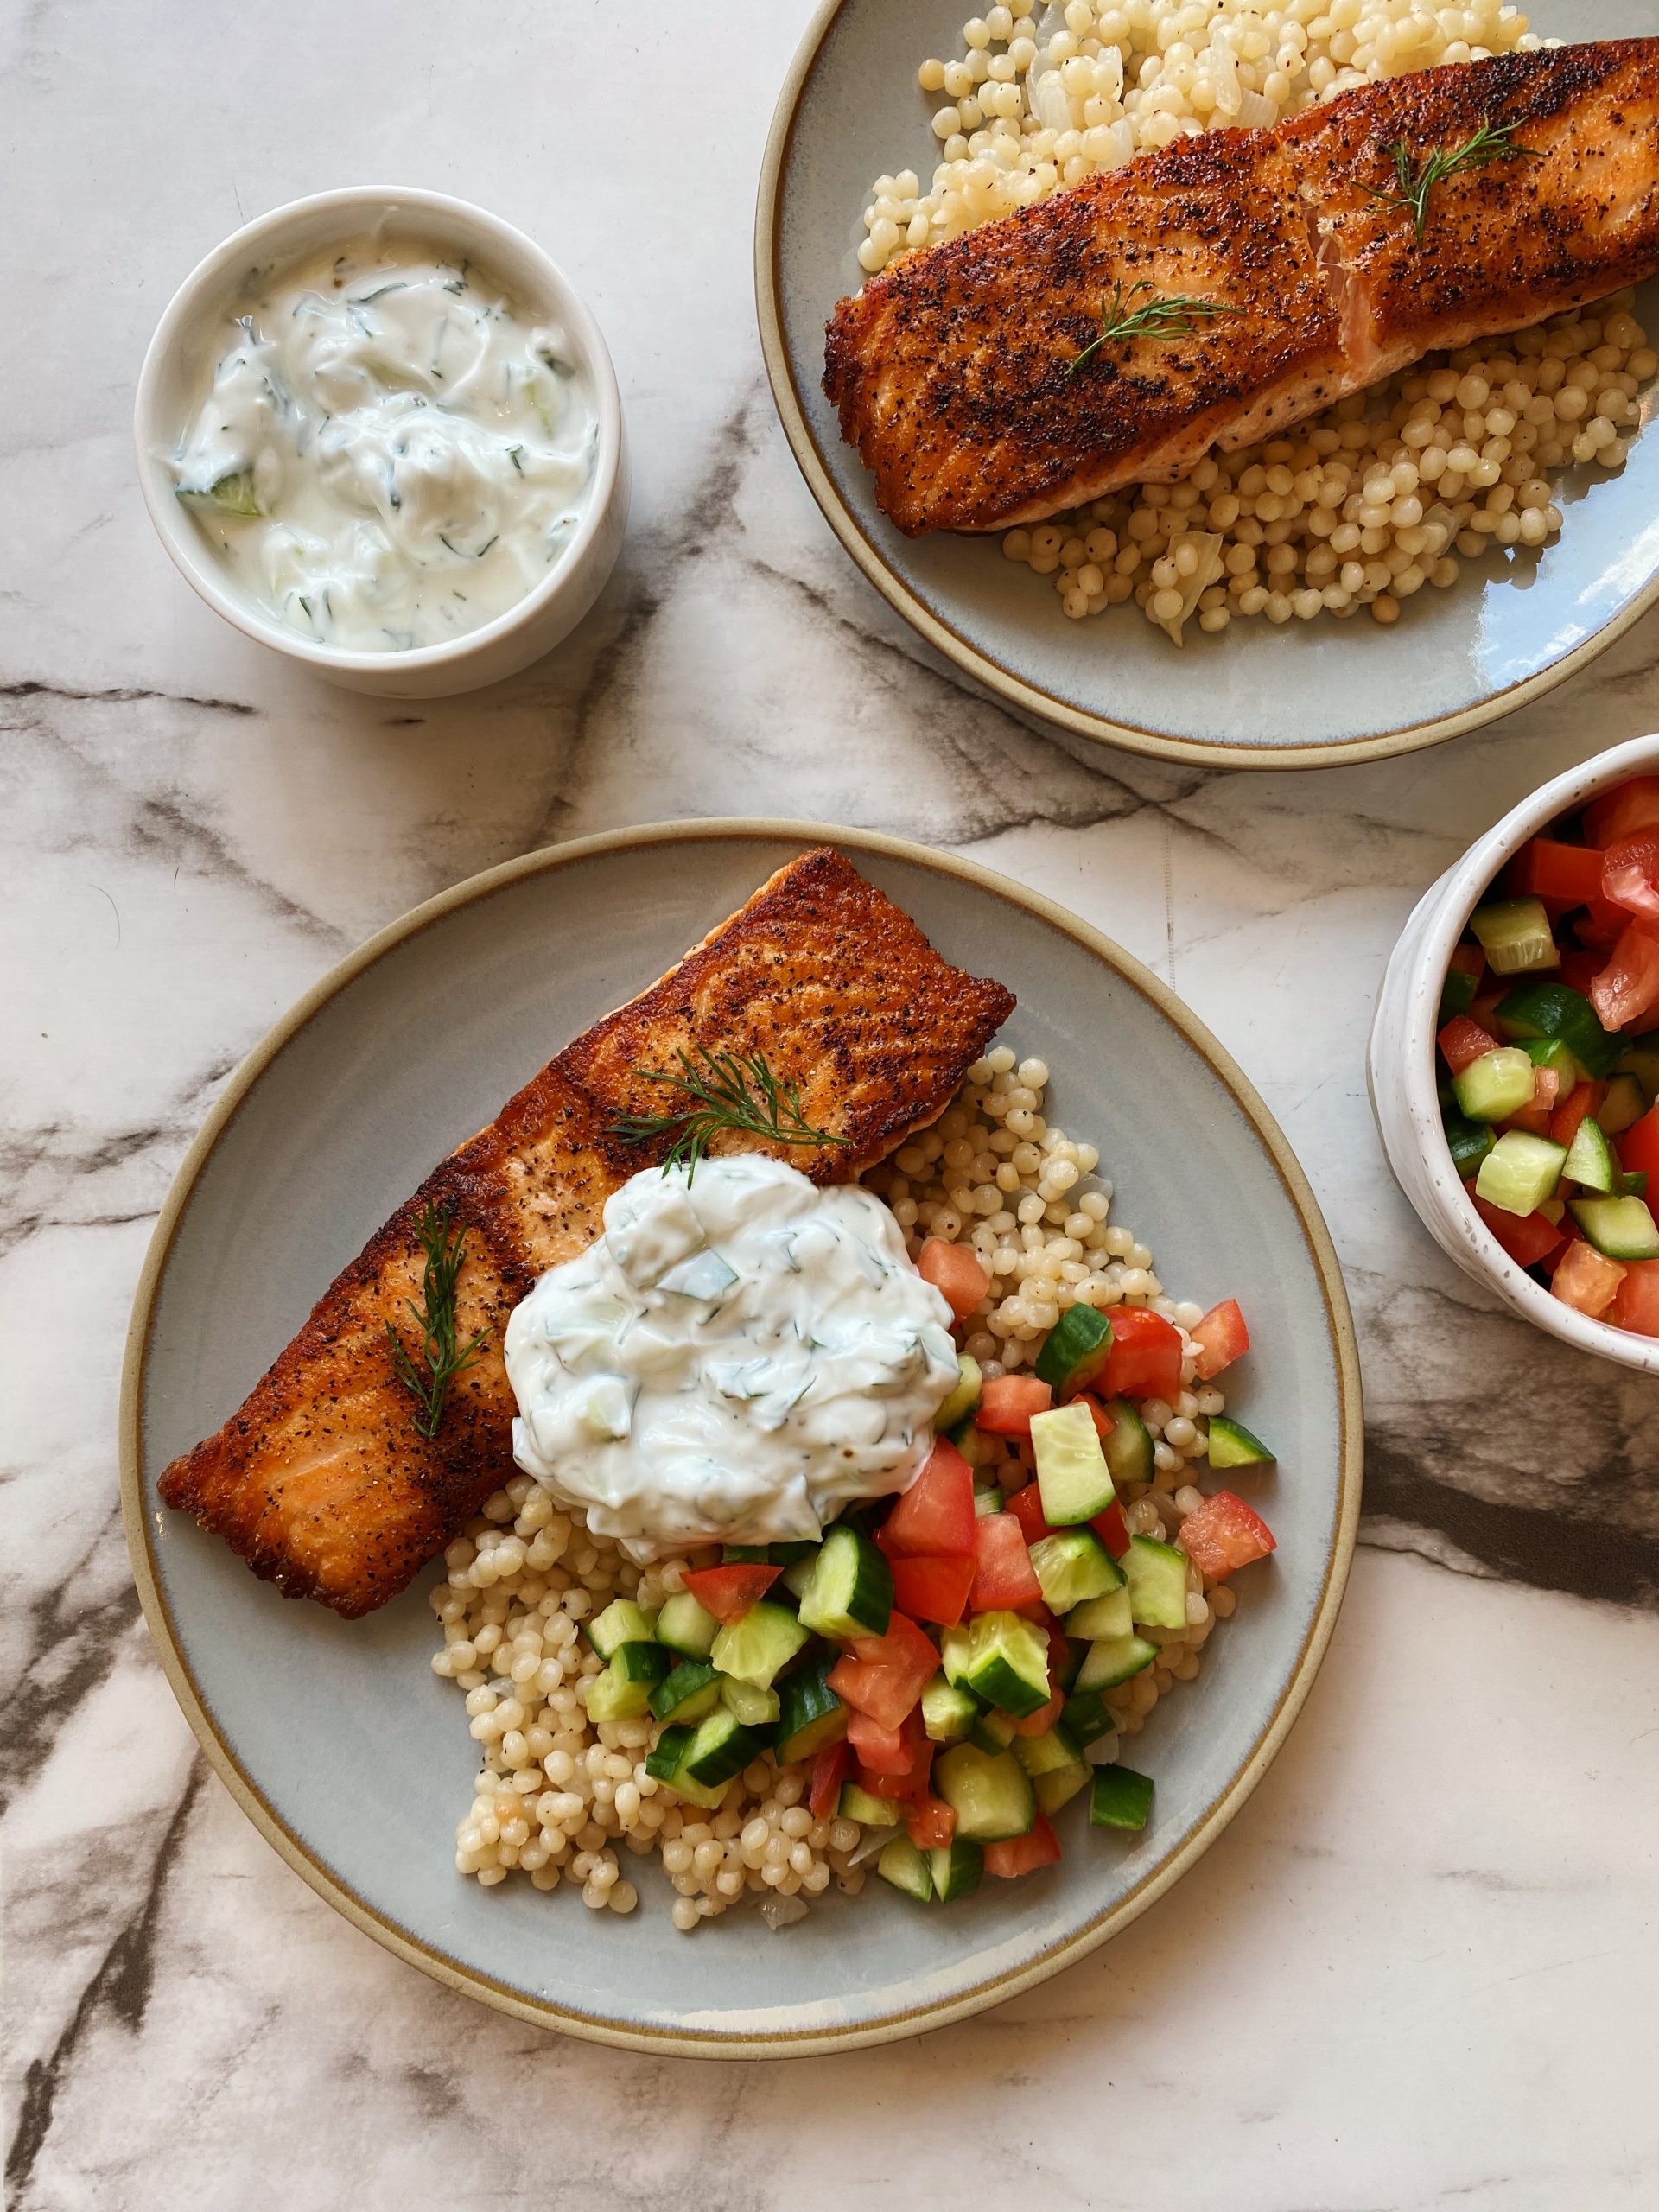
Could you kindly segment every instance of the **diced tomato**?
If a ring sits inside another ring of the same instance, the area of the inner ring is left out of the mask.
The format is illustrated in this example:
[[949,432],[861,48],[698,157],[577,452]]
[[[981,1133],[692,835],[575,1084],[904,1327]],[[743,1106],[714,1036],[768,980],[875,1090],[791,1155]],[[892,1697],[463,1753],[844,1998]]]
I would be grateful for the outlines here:
[[1189,1558],[1207,1577],[1223,1577],[1274,1551],[1275,1541],[1264,1521],[1246,1502],[1224,1490],[1210,1497],[1181,1522],[1180,1541]]
[[1029,1437],[1032,1414],[1050,1409],[1053,1402],[1052,1386],[1031,1376],[1011,1375],[988,1380],[982,1387],[981,1402],[974,1416],[976,1427],[984,1432],[1006,1436]]
[[1142,1400],[1154,1397],[1173,1402],[1182,1389],[1183,1344],[1179,1330],[1165,1317],[1149,1310],[1120,1306],[1111,1313],[1113,1339],[1099,1385],[1103,1395]]
[[1533,1103],[1508,1117],[1498,1127],[1500,1133],[1514,1129],[1547,1137],[1550,1118],[1550,1109]]
[[988,1843],[984,1847],[984,1870],[987,1873],[1010,1879],[1060,1861],[1062,1855],[1061,1847],[1048,1818],[1039,1811],[1030,1831],[1020,1837]]
[[949,1846],[954,1836],[957,1819],[955,1808],[944,1801],[930,1795],[924,1797],[906,1818],[905,1825],[911,1841],[919,1851]]
[[1478,982],[1484,974],[1485,968],[1485,957],[1481,946],[1460,944],[1453,947],[1447,963],[1451,969],[1471,976]]
[[1605,1317],[1624,1330],[1659,1338],[1659,1260],[1625,1263],[1624,1278],[1618,1289],[1611,1311]]
[[[927,1764],[929,1770],[912,1772],[902,1776],[884,1774],[860,1766],[855,1773],[858,1784],[872,1796],[904,1803],[920,1803],[927,1796],[931,1769],[931,1756]],[[930,1755],[933,1748],[930,1744],[927,1748]]]
[[1604,1029],[1615,1031],[1637,1021],[1659,1004],[1659,931],[1634,921],[1620,938],[1606,966],[1592,980],[1588,993]]
[[1605,964],[1605,952],[1582,950],[1564,950],[1557,975],[1561,982],[1587,996],[1595,976]]
[[916,1481],[898,1498],[878,1534],[878,1545],[891,1558],[901,1555],[971,1558],[974,1552],[974,1519],[973,1473],[969,1463],[946,1439],[938,1438]]
[[685,1586],[710,1614],[725,1624],[741,1619],[765,1594],[781,1571],[779,1567],[760,1563],[735,1563],[687,1572],[683,1579]]
[[[886,1727],[859,1708],[852,1707],[849,1713],[847,1740],[864,1770],[886,1776],[908,1777],[913,1767],[913,1748],[906,1739],[899,1726]],[[840,1692],[834,1678],[839,1669],[832,1671],[830,1683]]]
[[1600,854],[1593,848],[1570,845],[1541,837],[1529,840],[1511,865],[1511,880],[1516,896],[1531,895],[1564,907],[1582,904],[1601,892]]
[[918,1558],[900,1555],[891,1560],[895,1605],[913,1619],[931,1621],[948,1628],[961,1621],[977,1570],[974,1557]]
[[1535,1072],[1533,1106],[1535,1110],[1552,1112],[1560,1097],[1560,1077],[1559,1070],[1553,1067],[1539,1066]]
[[1475,1193],[1471,1185],[1467,1186],[1477,1213],[1506,1254],[1520,1266],[1528,1268],[1552,1260],[1564,1241],[1561,1230],[1540,1212],[1522,1217],[1493,1206]]
[[1082,1404],[1087,1408],[1098,1436],[1103,1441],[1113,1433],[1117,1423],[1096,1398],[1086,1393],[1081,1393],[1074,1402]]
[[989,1287],[989,1274],[973,1247],[931,1236],[925,1242],[916,1262],[918,1274],[944,1294],[957,1323],[966,1319],[985,1299]]
[[1624,1265],[1597,1252],[1588,1242],[1581,1237],[1571,1241],[1552,1274],[1551,1288],[1557,1299],[1591,1318],[1600,1318],[1612,1304],[1625,1274]]
[[1605,953],[1611,950],[1631,918],[1629,911],[1599,893],[1587,901],[1573,925],[1574,935],[1581,946]]
[[1230,1298],[1212,1307],[1189,1333],[1198,1346],[1196,1365],[1197,1377],[1206,1382],[1219,1374],[1250,1348],[1249,1332],[1237,1301]]
[[1598,1115],[1605,1098],[1606,1085],[1601,1082],[1582,1081],[1557,1105],[1550,1117],[1548,1134],[1553,1141],[1570,1147],[1583,1122]]
[[1033,1738],[1046,1733],[1058,1719],[1065,1700],[1065,1691],[1058,1688],[1046,1705],[1034,1713],[1016,1720],[1014,1725],[1015,1734]]
[[1655,1105],[1617,1140],[1621,1165],[1627,1173],[1648,1173],[1651,1179],[1650,1188],[1659,1204],[1659,1104]]
[[826,1746],[817,1754],[810,1771],[809,1807],[815,1819],[830,1820],[835,1816],[841,1786],[851,1758],[850,1746],[845,1738]]
[[887,1730],[897,1729],[918,1704],[922,1691],[939,1666],[937,1648],[913,1620],[895,1609],[884,1636],[856,1637],[827,1676],[829,1685],[846,1703]]
[[1659,775],[1630,779],[1589,803],[1583,811],[1586,836],[1591,843],[1605,849],[1643,829],[1659,825]]
[[1468,1017],[1490,1035],[1495,1037],[1498,1027],[1497,1009],[1506,992],[1504,988],[1496,988],[1478,995],[1468,1010]]
[[1028,1546],[1055,1532],[1043,1516],[1039,1487],[1036,1480],[1031,1480],[1007,1498],[1006,1510],[1018,1522]]
[[1041,1589],[1019,1521],[1007,1511],[980,1517],[976,1525],[977,1570],[970,1595],[973,1611],[1011,1610],[1041,1599]]
[[1497,1048],[1497,1040],[1469,1015],[1457,1015],[1446,1024],[1438,1035],[1437,1041],[1441,1055],[1454,1077],[1485,1053]]
[[1121,1505],[1116,1501],[1092,1519],[1090,1525],[1116,1560],[1121,1560],[1129,1550],[1130,1538]]

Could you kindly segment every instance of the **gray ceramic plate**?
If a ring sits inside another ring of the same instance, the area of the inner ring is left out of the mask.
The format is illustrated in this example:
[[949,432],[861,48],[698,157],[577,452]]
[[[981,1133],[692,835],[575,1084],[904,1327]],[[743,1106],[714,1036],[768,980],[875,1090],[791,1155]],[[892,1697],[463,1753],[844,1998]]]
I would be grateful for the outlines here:
[[[1561,537],[1542,553],[1470,567],[1452,591],[1421,594],[1390,632],[1365,619],[1274,627],[1252,621],[1177,648],[1131,607],[1077,624],[1065,617],[1050,580],[1007,563],[995,537],[906,539],[880,516],[857,455],[843,443],[821,386],[823,324],[836,301],[863,281],[855,256],[870,181],[906,166],[929,176],[938,154],[915,72],[925,56],[956,56],[966,10],[958,0],[826,0],[799,50],[781,96],[763,169],[757,210],[756,285],[761,339],[775,402],[796,459],[831,526],[870,582],[930,644],[1008,704],[1084,734],[1143,753],[1208,766],[1271,767],[1335,765],[1421,747],[1491,720],[1556,684],[1614,640],[1659,594],[1659,437],[1640,436],[1620,474],[1569,471],[1558,497],[1569,512]],[[1653,0],[1539,0],[1531,17],[1537,29],[1570,40],[1652,32]],[[1659,333],[1659,282],[1644,288],[1637,312]],[[1642,401],[1644,426],[1659,407],[1651,389]]]
[[[1265,1769],[1306,1691],[1333,1624],[1352,1545],[1360,1487],[1360,1397],[1348,1310],[1332,1248],[1305,1179],[1258,1098],[1207,1035],[1143,968],[1058,909],[982,868],[894,841],[795,823],[666,826],[577,842],[476,878],[396,924],[316,987],[235,1075],[182,1168],[158,1226],[133,1314],[123,1404],[123,1491],[136,1576],[155,1642],[203,1748],[247,1813],[302,1878],[361,1928],[435,1977],[536,2023],[637,2047],[716,2055],[810,2052],[910,2032],[997,2001],[1077,1956],[1141,1911],[1215,1837]],[[1281,1542],[1211,1651],[1196,1691],[1172,1698],[1135,1748],[1158,1783],[1154,1821],[1140,1838],[1089,1834],[1071,1808],[1065,1865],[944,1910],[922,1910],[877,1884],[776,1936],[743,1913],[683,1939],[669,1929],[661,1873],[643,1876],[643,1908],[626,1923],[513,1881],[486,1892],[453,1870],[453,1826],[469,1799],[474,1759],[460,1697],[431,1675],[430,1571],[385,1610],[354,1624],[281,1598],[156,1497],[158,1469],[227,1414],[304,1317],[322,1287],[458,1136],[478,1127],[566,1039],[654,978],[794,852],[830,838],[914,915],[951,960],[1006,980],[1020,1001],[1007,1036],[1051,1065],[1056,1107],[1077,1133],[1098,1133],[1124,1219],[1152,1243],[1166,1280],[1203,1301],[1239,1294],[1256,1338],[1239,1408],[1281,1450],[1281,1476],[1255,1485]]]

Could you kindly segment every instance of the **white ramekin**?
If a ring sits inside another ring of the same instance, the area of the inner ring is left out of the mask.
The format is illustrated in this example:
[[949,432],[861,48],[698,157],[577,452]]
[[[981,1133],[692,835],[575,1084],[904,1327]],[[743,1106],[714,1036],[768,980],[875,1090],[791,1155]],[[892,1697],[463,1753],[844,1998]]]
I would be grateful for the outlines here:
[[1659,735],[1649,735],[1607,751],[1541,787],[1478,840],[1421,899],[1399,938],[1384,973],[1370,1040],[1367,1083],[1385,1154],[1401,1188],[1439,1245],[1470,1277],[1490,1283],[1516,1313],[1567,1344],[1640,1371],[1659,1374],[1659,1341],[1583,1316],[1538,1284],[1504,1253],[1478,1216],[1452,1165],[1444,1135],[1437,1092],[1435,1045],[1440,1001],[1451,953],[1491,880],[1526,840],[1600,791],[1633,775],[1659,771]]
[[[135,429],[140,482],[151,519],[176,567],[205,601],[244,633],[349,689],[392,697],[432,697],[470,690],[514,674],[556,645],[590,609],[620,552],[630,499],[622,411],[613,366],[598,324],[555,264],[518,230],[482,210],[447,195],[416,189],[351,188],[314,195],[271,211],[230,237],[193,270],[167,307],[148,349],[136,391]],[[592,383],[601,433],[588,505],[563,557],[537,588],[486,626],[442,645],[385,653],[338,650],[308,641],[241,593],[219,564],[177,496],[168,463],[212,349],[222,343],[222,315],[253,271],[291,261],[375,227],[467,254],[499,277],[531,315],[560,323]]]

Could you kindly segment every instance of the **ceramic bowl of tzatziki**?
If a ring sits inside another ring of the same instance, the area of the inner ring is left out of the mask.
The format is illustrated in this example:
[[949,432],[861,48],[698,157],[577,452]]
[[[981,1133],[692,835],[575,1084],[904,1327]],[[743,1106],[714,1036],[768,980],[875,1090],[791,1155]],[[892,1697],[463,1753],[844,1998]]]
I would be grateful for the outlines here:
[[141,487],[162,543],[186,579],[209,605],[244,632],[350,688],[388,696],[433,696],[469,690],[513,674],[555,646],[588,612],[615,563],[626,525],[628,487],[621,405],[610,356],[596,321],[552,261],[514,227],[462,201],[425,191],[348,188],[289,203],[241,229],[199,264],[166,308],[137,383],[136,430]]

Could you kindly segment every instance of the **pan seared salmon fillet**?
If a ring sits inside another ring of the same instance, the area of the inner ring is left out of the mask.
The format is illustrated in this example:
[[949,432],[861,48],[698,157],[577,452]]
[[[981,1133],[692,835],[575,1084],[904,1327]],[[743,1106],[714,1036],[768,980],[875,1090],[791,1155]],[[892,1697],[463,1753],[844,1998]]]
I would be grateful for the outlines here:
[[[1228,130],[1184,139],[1021,212],[895,262],[836,308],[827,330],[825,390],[874,480],[877,502],[902,531],[1000,530],[1075,506],[1129,483],[1169,480],[1211,448],[1246,446],[1434,350],[1523,327],[1659,270],[1659,38],[1599,42],[1450,66],[1361,88],[1268,133]],[[1421,242],[1413,209],[1400,204],[1395,147],[1404,145],[1414,176],[1432,153],[1453,154],[1484,129],[1509,133],[1499,157],[1442,178],[1428,194]],[[1099,334],[1103,308],[1160,298],[1197,299],[1215,309],[1173,338],[1125,335],[1077,358]]]
[[[969,976],[942,959],[912,919],[835,851],[822,848],[789,863],[657,983],[576,1039],[509,1102],[497,1119],[441,1164],[328,1288],[296,1337],[221,1429],[165,1469],[159,1488],[165,1503],[192,1513],[287,1596],[315,1598],[353,1618],[393,1597],[512,1471],[509,1434],[515,1406],[501,1357],[506,1319],[540,1274],[585,1248],[601,1230],[603,1203],[630,1175],[663,1158],[669,1139],[626,1143],[609,1132],[622,1116],[662,1113],[665,1092],[639,1071],[671,1067],[679,1047],[763,1053],[779,1080],[798,1084],[809,1125],[849,1140],[844,1145],[776,1148],[818,1183],[849,1179],[940,1113],[1015,1003],[1001,984]],[[454,1380],[435,1440],[416,1433],[414,1402],[393,1373],[385,1325],[414,1335],[406,1300],[420,1300],[423,1260],[415,1221],[430,1202],[467,1232],[457,1294],[457,1341],[489,1331],[480,1358]],[[749,1138],[721,1135],[710,1151],[771,1147]]]

